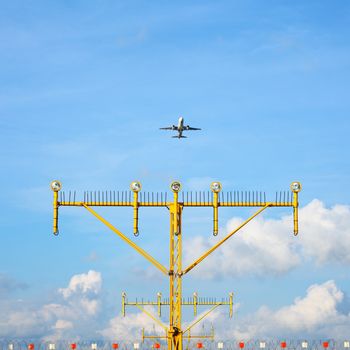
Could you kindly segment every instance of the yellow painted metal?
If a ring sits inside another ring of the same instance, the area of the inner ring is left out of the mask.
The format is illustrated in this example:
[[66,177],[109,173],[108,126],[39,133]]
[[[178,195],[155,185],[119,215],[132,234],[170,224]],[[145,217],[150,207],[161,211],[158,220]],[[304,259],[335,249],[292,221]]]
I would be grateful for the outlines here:
[[98,213],[88,206],[84,204],[82,205],[93,215],[99,220],[103,223],[119,236],[122,239],[132,247],[139,253],[143,256],[162,272],[167,275],[168,274],[168,270],[161,264],[149,254],[145,251],[116,228],[105,219],[98,214]]
[[158,316],[161,317],[161,307],[162,303],[161,305],[161,299],[162,295],[163,294],[159,293],[157,295],[157,302],[158,312]]
[[198,297],[198,296],[196,292],[193,295],[193,302],[194,312],[194,316],[198,315],[197,314]]
[[152,319],[160,326],[166,331],[168,330],[167,326],[166,326],[159,320],[153,315],[148,311],[140,306],[141,305],[136,304],[135,306],[138,308]]
[[59,192],[55,191],[52,193],[54,194],[53,207],[53,232],[56,236],[59,233],[58,228],[58,193]]
[[178,201],[178,192],[173,192],[174,198],[172,205],[169,207],[170,213],[170,269],[169,274],[170,306],[169,313],[168,348],[169,350],[173,349],[182,350],[182,332],[181,328],[182,310],[182,243],[181,220],[182,208]]
[[[182,301],[182,305],[185,306],[211,306],[219,304],[222,305],[230,305],[230,298],[234,295],[231,293],[229,293],[229,297],[227,300],[217,301],[216,299],[210,298],[195,298],[183,299]],[[158,297],[156,301],[146,301],[142,300],[142,301],[139,300],[135,302],[125,301],[125,306],[135,306],[136,304],[144,306],[156,306],[154,307],[170,306],[170,304],[169,299],[165,300],[158,300],[162,298]]]
[[135,191],[134,194],[133,211],[134,215],[133,222],[133,232],[135,236],[137,236],[139,235],[138,222],[138,192]]
[[294,230],[294,234],[295,236],[298,235],[298,192],[293,192],[293,214]]
[[192,328],[202,320],[209,314],[213,311],[219,306],[222,304],[218,304],[214,306],[209,310],[205,313],[193,323],[185,330],[182,332],[185,333],[187,332]]
[[218,205],[219,207],[218,198],[219,194],[216,192],[214,192],[213,195],[213,222],[214,226],[213,231],[214,236],[216,236],[218,233]]
[[[218,202],[218,207],[266,207],[264,206],[273,207],[293,207],[293,202],[256,202],[246,201],[244,202],[224,201],[222,202]],[[89,202],[75,201],[62,201],[57,203],[60,206],[84,206],[84,204],[91,207],[97,206],[104,207],[134,207],[134,201],[116,202],[113,201],[109,202],[87,201]],[[194,201],[192,202],[184,202],[180,203],[182,207],[213,207],[215,202],[198,202]],[[152,202],[138,202],[138,207],[169,207],[173,202],[162,202],[164,203],[150,201]]]
[[229,295],[229,317],[232,318],[233,312],[233,293],[232,291]]
[[126,301],[126,294],[124,291],[122,294],[122,315],[125,316],[126,312],[125,313],[126,309],[125,311]]
[[[54,191],[54,223],[53,227],[54,233],[58,233],[58,206],[78,206],[86,208],[89,212],[113,231],[123,240],[143,256],[157,268],[169,277],[169,299],[163,301],[159,292],[156,302],[128,302],[125,292],[122,296],[122,314],[125,315],[126,305],[132,305],[137,307],[163,328],[165,332],[165,336],[153,335],[145,335],[142,329],[142,339],[167,339],[168,350],[183,350],[183,339],[195,339],[199,338],[214,339],[214,331],[209,335],[191,335],[191,328],[202,320],[211,312],[221,305],[228,305],[230,318],[233,313],[233,293],[229,293],[229,300],[218,302],[211,299],[200,299],[195,292],[192,300],[184,301],[182,297],[182,276],[190,271],[254,218],[269,207],[293,207],[294,234],[298,234],[298,193],[301,187],[297,191],[293,191],[293,201],[279,201],[271,202],[262,201],[260,196],[258,201],[243,201],[243,197],[238,196],[238,200],[230,201],[221,200],[218,192],[213,191],[212,201],[208,200],[192,201],[192,194],[190,201],[179,201],[179,191],[182,185],[178,183],[177,191],[172,186],[173,194],[173,201],[153,200],[147,200],[139,201],[138,193],[141,189],[141,185],[133,191],[133,200],[130,195],[128,200],[112,200],[110,194],[110,200],[98,200],[91,195],[82,201],[71,201],[69,195],[69,201],[58,201],[58,193]],[[215,236],[218,232],[218,207],[260,207],[260,209],[222,239],[184,270],[182,268],[182,212],[185,207],[213,207],[213,232]],[[169,270],[91,208],[93,206],[127,206],[133,208],[133,233],[138,236],[138,207],[168,207],[170,215],[169,260]],[[214,306],[186,329],[182,331],[182,309],[183,305],[193,305],[195,315],[197,315],[197,305],[209,305]],[[165,325],[142,306],[148,305],[156,306],[158,310],[158,316],[161,317],[161,309],[163,305],[169,306],[169,326]]]
[[202,261],[209,255],[219,247],[237,232],[249,222],[267,208],[269,206],[264,206],[264,207],[260,209],[235,229],[232,231],[227,235],[220,241],[211,248],[199,258],[185,269],[183,272],[183,275],[187,273],[200,263]]

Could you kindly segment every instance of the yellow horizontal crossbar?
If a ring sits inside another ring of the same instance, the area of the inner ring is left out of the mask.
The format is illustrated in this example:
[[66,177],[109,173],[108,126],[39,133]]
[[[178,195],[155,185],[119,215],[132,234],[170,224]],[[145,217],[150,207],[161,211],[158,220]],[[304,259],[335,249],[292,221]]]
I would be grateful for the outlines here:
[[[218,207],[266,207],[264,206],[273,207],[292,207],[294,206],[293,202],[218,202]],[[58,202],[58,206],[87,206],[94,207],[98,206],[105,207],[133,207],[135,202],[92,202],[62,201]],[[214,207],[213,202],[178,202],[178,206],[189,207]],[[138,207],[168,207],[172,205],[172,202],[137,202]]]
[[[228,301],[223,301],[219,302],[182,302],[181,305],[188,306],[198,305],[199,306],[218,305],[230,305],[230,302]],[[170,302],[168,301],[166,302],[161,302],[160,304],[156,302],[125,302],[125,305],[128,306],[135,306],[139,305],[146,306],[155,306],[159,305],[164,306],[169,306],[170,304]]]

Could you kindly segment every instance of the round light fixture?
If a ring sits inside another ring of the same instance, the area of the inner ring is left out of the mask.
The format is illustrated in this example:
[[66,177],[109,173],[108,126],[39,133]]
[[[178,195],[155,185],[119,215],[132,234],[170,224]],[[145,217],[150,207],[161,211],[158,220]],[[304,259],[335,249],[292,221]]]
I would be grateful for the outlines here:
[[141,183],[137,181],[133,181],[130,185],[130,189],[134,192],[138,192],[141,191],[142,185],[141,187]]
[[172,185],[170,186],[172,191],[177,193],[178,192],[181,190],[181,183],[178,181],[174,181],[170,184]]
[[52,191],[57,192],[61,190],[62,186],[60,181],[56,180],[55,180],[51,182],[50,186],[52,190]]
[[290,186],[291,190],[296,193],[300,192],[302,188],[301,184],[300,183],[300,182],[295,181],[297,182],[292,182]]
[[221,191],[222,187],[221,183],[219,182],[212,182],[210,186],[211,191],[215,193],[219,193]]

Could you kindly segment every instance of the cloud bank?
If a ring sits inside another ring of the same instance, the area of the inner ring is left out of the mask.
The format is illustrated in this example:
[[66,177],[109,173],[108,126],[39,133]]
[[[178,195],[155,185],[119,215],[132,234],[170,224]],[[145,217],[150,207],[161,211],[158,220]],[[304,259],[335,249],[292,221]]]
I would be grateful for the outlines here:
[[[256,218],[219,248],[214,255],[207,258],[192,271],[198,278],[207,279],[219,276],[235,276],[249,273],[257,275],[262,275],[268,273],[277,275],[285,273],[307,261],[312,260],[318,265],[323,265],[327,263],[350,265],[350,207],[345,205],[337,205],[331,208],[326,208],[322,202],[316,199],[299,210],[300,234],[296,239],[292,233],[292,216],[285,216],[280,219],[266,219],[262,216]],[[201,252],[208,250],[218,239],[213,237],[207,238],[200,236],[195,236],[184,246],[185,262],[189,263],[199,257]],[[220,238],[238,226],[244,220],[240,218],[232,218],[220,232]]]
[[67,287],[58,289],[54,299],[58,302],[39,305],[31,305],[21,300],[17,301],[9,300],[2,300],[0,304],[3,311],[0,320],[0,337],[6,338],[23,338],[27,337],[34,338],[44,338],[52,340],[68,337],[77,338],[77,334],[85,335],[89,335],[90,328],[94,326],[94,319],[98,314],[100,306],[100,294],[102,282],[102,278],[100,273],[92,270],[86,273],[76,275],[71,278]]
[[224,339],[231,339],[233,338],[242,340],[255,339],[279,339],[283,338],[290,339],[329,339],[331,338],[340,339],[348,337],[348,331],[350,328],[350,307],[344,308],[343,306],[346,301],[346,296],[337,286],[332,279],[322,284],[315,284],[310,286],[307,290],[305,296],[296,298],[293,303],[272,311],[268,306],[262,306],[255,312],[247,316],[238,322],[234,321],[228,326],[227,318],[219,312],[214,313],[211,320],[217,325],[218,336]]

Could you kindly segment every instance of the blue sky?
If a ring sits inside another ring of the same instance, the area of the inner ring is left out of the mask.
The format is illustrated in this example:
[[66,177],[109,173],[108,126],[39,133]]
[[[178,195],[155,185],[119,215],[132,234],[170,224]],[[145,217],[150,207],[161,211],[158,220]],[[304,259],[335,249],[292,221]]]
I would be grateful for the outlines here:
[[[236,294],[238,320],[231,331],[241,337],[248,318],[254,323],[260,320],[258,311],[263,306],[276,313],[294,303],[295,298],[308,298],[307,289],[313,284],[335,298],[337,316],[348,316],[347,296],[350,292],[349,275],[350,220],[349,207],[349,84],[350,66],[349,27],[350,7],[347,1],[277,1],[261,2],[256,1],[99,1],[51,1],[1,2],[0,23],[0,157],[2,166],[0,200],[1,211],[0,284],[8,315],[18,310],[36,312],[59,298],[59,290],[66,287],[74,274],[88,276],[90,270],[100,274],[102,285],[95,290],[101,311],[90,317],[103,325],[120,312],[120,292],[126,288],[131,297],[150,297],[161,289],[165,294],[167,284],[127,247],[80,208],[61,208],[60,237],[53,237],[51,233],[52,218],[50,180],[61,179],[65,190],[126,190],[132,180],[139,179],[146,191],[166,191],[172,179],[180,179],[185,190],[205,190],[213,179],[221,180],[226,190],[264,190],[273,196],[275,190],[287,190],[291,181],[300,180],[304,186],[299,200],[304,213],[300,237],[292,238],[292,220],[284,219],[289,210],[272,210],[266,213],[257,226],[246,234],[265,233],[254,242],[236,241],[247,259],[262,261],[258,268],[252,268],[242,255],[232,273],[221,260],[223,273],[214,269],[205,279],[198,274],[184,284],[185,293],[191,294],[195,288],[203,295],[223,297],[233,289]],[[136,241],[166,262],[167,245],[159,245],[167,239],[168,212],[140,210],[140,236]],[[211,210],[189,210],[184,213],[184,233],[189,245],[198,248],[205,247],[211,234]],[[174,124],[180,114],[188,124],[204,129],[182,140],[170,139],[170,133],[158,131],[159,127]],[[100,210],[123,231],[131,234],[132,225],[131,209]],[[223,208],[220,212],[222,235],[237,217],[245,217],[250,212]],[[275,257],[280,270],[267,258],[272,253],[262,247],[275,244],[288,246],[289,264],[280,256]],[[49,331],[32,327],[23,336],[43,336]],[[321,319],[306,335],[322,336]],[[0,323],[0,336],[7,336],[16,329],[8,329]],[[294,336],[303,332],[287,326],[283,331]],[[84,335],[91,327],[88,323],[77,331]],[[272,241],[262,242],[273,230]],[[279,241],[282,235],[289,235],[286,241]],[[276,335],[267,329],[266,334]]]

